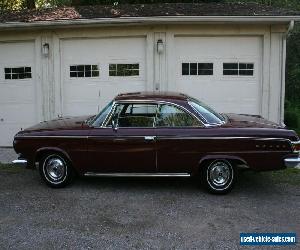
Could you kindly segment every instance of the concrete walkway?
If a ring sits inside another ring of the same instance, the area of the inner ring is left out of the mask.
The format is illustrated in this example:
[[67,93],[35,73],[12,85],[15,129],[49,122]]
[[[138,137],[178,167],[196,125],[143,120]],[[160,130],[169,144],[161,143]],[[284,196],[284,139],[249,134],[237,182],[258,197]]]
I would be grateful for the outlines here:
[[0,147],[0,163],[11,163],[13,159],[14,160],[17,159],[17,155],[12,147]]

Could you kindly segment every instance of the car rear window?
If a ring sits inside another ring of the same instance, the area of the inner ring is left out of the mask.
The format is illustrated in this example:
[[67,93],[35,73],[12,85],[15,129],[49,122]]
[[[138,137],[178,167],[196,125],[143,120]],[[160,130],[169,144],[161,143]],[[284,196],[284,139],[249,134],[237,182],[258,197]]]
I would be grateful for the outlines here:
[[194,108],[205,121],[206,123],[211,124],[220,124],[224,122],[224,117],[205,104],[193,98],[190,98],[189,104]]

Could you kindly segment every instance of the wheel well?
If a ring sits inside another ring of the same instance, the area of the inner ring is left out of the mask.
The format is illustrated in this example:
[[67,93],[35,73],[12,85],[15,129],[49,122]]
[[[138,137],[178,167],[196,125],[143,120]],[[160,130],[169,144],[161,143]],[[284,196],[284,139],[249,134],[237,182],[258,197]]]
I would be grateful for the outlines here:
[[204,159],[204,160],[200,162],[199,169],[200,169],[205,166],[210,162],[214,161],[215,160],[225,160],[232,164],[234,168],[235,167],[239,165],[244,165],[246,164],[245,161],[241,160],[241,159],[222,157],[217,157],[215,158]]
[[68,163],[72,165],[72,163],[68,157],[63,153],[57,150],[51,149],[47,149],[39,151],[36,154],[35,158],[35,162],[40,162],[41,159],[46,155],[52,154],[56,154],[62,157],[67,161],[68,161]]
[[78,175],[80,175],[79,174],[78,170],[74,167],[72,162],[68,156],[64,153],[58,150],[52,149],[44,149],[46,150],[41,150],[36,153],[35,159],[35,163],[39,163],[42,158],[46,155],[52,154],[56,154],[64,158],[69,165],[72,169],[75,174]]

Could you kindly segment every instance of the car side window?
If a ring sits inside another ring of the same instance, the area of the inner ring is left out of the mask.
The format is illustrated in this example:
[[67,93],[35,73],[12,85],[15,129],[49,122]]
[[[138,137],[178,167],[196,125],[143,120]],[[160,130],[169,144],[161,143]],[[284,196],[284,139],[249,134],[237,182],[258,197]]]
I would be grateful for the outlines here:
[[201,126],[199,121],[193,116],[182,109],[174,105],[167,104],[163,104],[159,106],[157,117],[156,126],[159,127],[196,127]]
[[116,106],[113,117],[112,118],[116,122],[118,127],[154,127],[155,120],[157,108],[157,104],[141,104],[125,103],[121,103]]

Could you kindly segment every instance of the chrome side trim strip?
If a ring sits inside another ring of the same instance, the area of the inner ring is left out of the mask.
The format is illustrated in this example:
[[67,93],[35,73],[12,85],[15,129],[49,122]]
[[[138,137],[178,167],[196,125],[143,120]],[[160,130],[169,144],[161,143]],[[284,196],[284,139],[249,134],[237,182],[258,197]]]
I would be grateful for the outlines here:
[[88,136],[62,136],[64,135],[60,136],[56,136],[58,135],[53,136],[49,135],[50,136],[44,136],[34,135],[30,135],[28,136],[25,135],[21,136],[15,136],[15,139],[21,139],[28,138],[26,139],[35,138],[42,138],[40,139],[47,138],[61,138],[76,139],[88,139]]
[[218,137],[204,137],[190,136],[192,137],[186,136],[182,137],[172,136],[157,136],[158,139],[168,139],[172,140],[177,139],[177,140],[186,139],[221,139],[246,139],[261,140],[265,141],[266,140],[279,140],[290,141],[289,139],[285,138],[270,138],[252,137],[246,137],[240,136],[226,137],[222,136]]
[[27,164],[27,160],[23,159],[15,159],[17,160],[13,160],[12,163],[15,165],[19,165],[26,166]]
[[296,158],[291,158],[293,157],[284,159],[285,166],[288,168],[300,168],[300,157]]
[[[265,141],[268,140],[280,140],[287,141],[291,143],[295,143],[286,138],[271,138],[251,137],[244,137],[240,136],[232,137],[222,137],[224,136],[216,137],[200,137],[190,136],[192,137],[186,136],[182,137],[176,136],[161,136],[157,135],[156,138],[161,139],[177,140],[192,139],[219,139],[246,139],[261,140]],[[29,136],[23,135],[25,136],[18,136],[14,137],[17,139],[28,138],[56,138],[85,139],[96,137],[104,137],[111,138],[114,136],[107,136],[103,135],[99,136],[95,135],[96,136],[38,136],[40,135]],[[132,138],[138,138],[140,137],[144,139],[145,135],[140,135],[134,136],[136,135],[130,136],[125,136],[125,135],[121,137]]]
[[251,168],[247,165],[245,164],[244,164],[237,165],[237,168],[243,169],[247,169]]
[[92,177],[189,177],[192,176],[188,173],[101,173],[87,172],[83,175],[85,176]]

